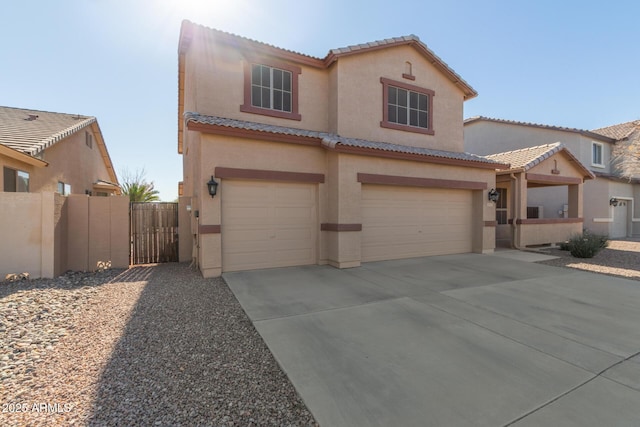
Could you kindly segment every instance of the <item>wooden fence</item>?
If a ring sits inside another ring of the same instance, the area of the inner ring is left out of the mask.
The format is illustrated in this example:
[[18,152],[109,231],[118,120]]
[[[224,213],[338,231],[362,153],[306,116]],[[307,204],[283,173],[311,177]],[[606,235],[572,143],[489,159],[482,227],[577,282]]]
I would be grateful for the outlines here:
[[143,203],[133,202],[130,208],[131,252],[131,265],[170,262],[178,262],[178,204],[161,202]]

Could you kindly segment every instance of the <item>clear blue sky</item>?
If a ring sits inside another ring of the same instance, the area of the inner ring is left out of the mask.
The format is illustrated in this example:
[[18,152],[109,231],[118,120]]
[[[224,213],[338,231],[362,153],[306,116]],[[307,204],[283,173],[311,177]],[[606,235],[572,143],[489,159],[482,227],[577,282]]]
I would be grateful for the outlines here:
[[145,168],[148,179],[154,181],[164,201],[175,200],[183,166],[177,152],[177,46],[180,24],[183,19],[322,58],[332,48],[414,33],[479,92],[479,97],[465,103],[465,117],[478,115],[587,129],[591,129],[640,118],[640,1],[548,1],[407,0],[403,2],[331,0],[18,0],[3,2],[0,14],[0,105],[97,116],[117,172]]

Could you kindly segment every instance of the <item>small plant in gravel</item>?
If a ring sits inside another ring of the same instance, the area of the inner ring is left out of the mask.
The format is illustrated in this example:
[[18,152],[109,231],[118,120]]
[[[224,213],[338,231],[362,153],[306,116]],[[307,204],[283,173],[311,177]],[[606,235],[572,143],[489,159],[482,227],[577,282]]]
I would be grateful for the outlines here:
[[607,247],[608,243],[608,236],[603,235],[594,234],[586,230],[581,234],[574,234],[566,243],[567,251],[568,249],[573,257],[580,258],[591,258],[597,254],[601,250]]

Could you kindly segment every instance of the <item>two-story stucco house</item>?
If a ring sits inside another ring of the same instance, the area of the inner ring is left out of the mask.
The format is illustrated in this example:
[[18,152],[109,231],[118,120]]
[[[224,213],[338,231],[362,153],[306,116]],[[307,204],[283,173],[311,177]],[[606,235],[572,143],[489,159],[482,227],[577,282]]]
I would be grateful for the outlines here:
[[[359,266],[362,262],[444,254],[493,251],[495,244],[495,206],[487,197],[495,185],[495,171],[506,164],[463,152],[463,102],[476,96],[476,91],[414,35],[332,50],[323,58],[316,58],[184,21],[179,40],[179,123],[178,150],[183,156],[183,181],[181,185],[181,261],[194,259],[204,276],[216,276],[227,271],[325,263],[341,268]],[[207,183],[218,182],[217,193],[211,196]]]
[[95,117],[41,111],[7,107],[0,107],[0,168],[3,172],[0,176],[0,191],[9,192],[57,192],[63,195],[74,194],[83,194],[107,196],[121,193],[117,178],[101,132]]
[[[588,169],[595,179],[584,181],[582,227],[596,233],[606,234],[613,238],[627,237],[640,233],[640,225],[635,217],[634,202],[640,195],[640,187],[635,180],[623,179],[612,160],[612,154],[616,144],[621,138],[616,137],[616,132],[620,126],[590,131],[578,129],[481,117],[465,119],[464,128],[465,149],[470,152],[496,159],[507,159],[496,154],[501,152],[523,150],[559,142],[575,157],[576,161]],[[529,189],[526,202],[528,214],[525,218],[551,221],[569,218],[570,195],[565,181],[564,185]],[[517,215],[511,203],[504,203],[504,215],[498,214],[498,238],[508,238],[506,234],[501,235],[500,228]],[[509,187],[504,185],[505,197],[509,200]]]

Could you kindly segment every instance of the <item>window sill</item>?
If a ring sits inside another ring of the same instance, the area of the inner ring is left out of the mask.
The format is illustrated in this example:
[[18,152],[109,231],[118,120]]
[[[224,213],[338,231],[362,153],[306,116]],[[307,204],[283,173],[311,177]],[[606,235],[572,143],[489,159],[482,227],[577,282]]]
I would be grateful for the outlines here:
[[297,113],[292,113],[281,111],[262,108],[256,107],[249,105],[244,104],[240,106],[240,111],[242,112],[267,116],[275,117],[292,120],[301,121],[301,115]]
[[394,123],[390,122],[381,121],[380,124],[381,127],[391,129],[403,131],[423,134],[430,135],[434,135],[435,133],[433,129],[422,128],[404,125]]
[[605,165],[601,164],[591,164],[591,167],[602,169],[605,169],[606,167]]

